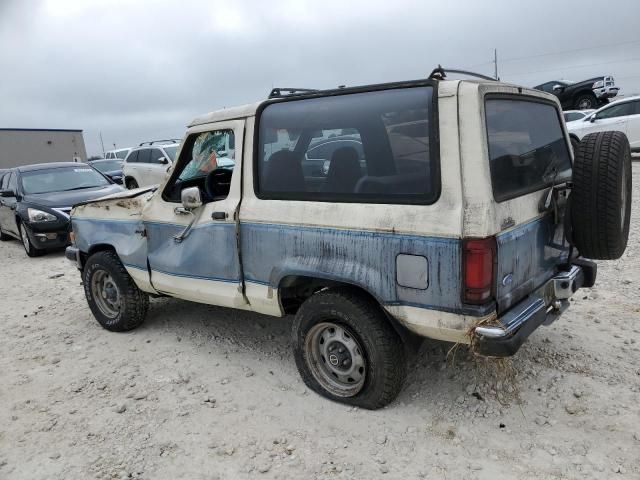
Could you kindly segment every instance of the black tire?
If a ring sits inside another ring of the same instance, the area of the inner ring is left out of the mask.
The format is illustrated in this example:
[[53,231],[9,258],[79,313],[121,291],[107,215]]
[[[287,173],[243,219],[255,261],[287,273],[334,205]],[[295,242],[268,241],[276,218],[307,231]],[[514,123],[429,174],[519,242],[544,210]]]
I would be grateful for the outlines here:
[[137,182],[134,178],[128,178],[125,183],[127,189],[134,189],[139,188],[139,186]]
[[[368,409],[378,409],[392,402],[401,390],[406,374],[405,350],[401,339],[378,304],[371,298],[354,289],[346,288],[338,288],[321,291],[305,301],[297,312],[293,326],[292,337],[295,360],[302,379],[309,388],[321,395],[332,400]],[[364,365],[360,370],[364,378],[358,391],[336,393],[336,388],[326,387],[327,381],[322,379],[321,371],[337,367],[330,367],[324,356],[318,362],[309,346],[310,336],[319,326],[336,324],[354,339],[357,346],[361,348],[361,353]]]
[[18,222],[18,227],[20,236],[20,240],[28,257],[37,257],[42,255],[47,252],[43,249],[36,248],[33,244],[29,236],[27,227],[20,222]]
[[580,140],[576,137],[571,136],[570,138],[572,149],[574,153],[574,157],[576,155],[577,151],[578,145],[580,142]]
[[[118,332],[132,330],[144,322],[149,306],[149,296],[138,288],[120,261],[115,252],[111,251],[101,251],[90,256],[86,262],[82,274],[83,283],[86,297],[90,308],[100,325],[108,330]],[[102,277],[109,277],[113,290],[117,291],[117,306],[111,305],[114,312],[111,316],[107,314],[105,308],[107,301],[95,297],[92,282],[97,280],[98,275]]]
[[575,99],[574,104],[574,108],[579,110],[588,109],[596,109],[598,106],[598,101],[596,97],[593,93],[584,93],[579,95]]
[[571,203],[571,239],[582,256],[593,259],[607,260],[620,258],[624,253],[628,241],[631,207],[631,166],[629,141],[624,133],[615,131],[607,131],[586,135],[580,142],[576,152],[573,170],[573,187],[570,199]]

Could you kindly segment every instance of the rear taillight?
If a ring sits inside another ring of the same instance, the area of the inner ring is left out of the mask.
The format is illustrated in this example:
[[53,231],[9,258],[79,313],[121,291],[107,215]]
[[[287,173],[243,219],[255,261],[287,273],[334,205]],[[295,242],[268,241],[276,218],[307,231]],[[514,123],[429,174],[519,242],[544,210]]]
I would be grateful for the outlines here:
[[491,300],[493,291],[496,250],[495,236],[487,238],[469,238],[463,239],[463,302],[470,304],[482,304]]

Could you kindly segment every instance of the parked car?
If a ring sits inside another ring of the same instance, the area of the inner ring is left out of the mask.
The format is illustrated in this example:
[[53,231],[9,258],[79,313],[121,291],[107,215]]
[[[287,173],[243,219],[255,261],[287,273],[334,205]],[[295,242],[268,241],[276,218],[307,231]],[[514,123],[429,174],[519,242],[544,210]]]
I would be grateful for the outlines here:
[[587,109],[585,110],[568,110],[563,112],[564,119],[566,123],[583,119],[588,116],[596,110],[592,109]]
[[128,148],[124,148],[112,150],[105,152],[105,159],[117,159],[124,160],[129,153],[132,149],[131,147],[126,147]]
[[624,133],[629,139],[630,147],[632,152],[640,152],[640,96],[635,96],[622,99],[611,103],[590,114],[582,120],[569,123],[567,125],[574,146],[586,135],[594,132],[609,131],[619,131]]
[[[199,117],[190,124],[174,167],[158,188],[146,188],[78,205],[72,211],[74,242],[65,252],[81,271],[87,302],[97,321],[107,330],[128,331],[143,323],[152,294],[274,315],[294,315],[292,338],[294,357],[304,382],[315,391],[331,399],[366,408],[379,408],[394,400],[405,379],[405,346],[421,336],[469,345],[477,355],[512,356],[535,329],[558,318],[578,288],[594,286],[597,259],[619,258],[626,248],[630,216],[631,174],[628,142],[622,132],[595,133],[583,140],[573,162],[559,101],[546,93],[492,81],[448,81],[440,68],[427,80],[278,95],[257,104],[221,110]],[[323,182],[301,166],[318,140],[346,127],[359,136],[366,168],[362,169],[357,146],[346,145],[334,150]],[[216,168],[212,163],[233,140],[235,168]],[[564,219],[568,197],[572,204],[570,218]],[[571,229],[571,245],[564,233],[565,225]]]
[[145,186],[156,185],[160,184],[165,178],[170,167],[175,158],[179,144],[174,142],[165,144],[156,144],[149,142],[131,150],[125,159],[123,166],[124,184],[129,189],[133,189]]
[[540,90],[556,95],[560,101],[562,108],[566,110],[573,109],[581,110],[586,109],[594,109],[604,104],[608,103],[608,99],[615,97],[619,91],[619,87],[616,87],[613,76],[601,76],[579,82],[575,82],[566,80],[556,80],[544,83],[533,88]]
[[97,159],[89,162],[90,165],[105,175],[118,184],[123,184],[123,160],[107,159]]
[[33,257],[44,253],[49,249],[65,247],[69,242],[68,234],[70,229],[69,213],[75,203],[97,198],[123,191],[122,187],[115,184],[89,165],[69,162],[61,162],[24,166],[11,169],[3,176],[0,186],[0,240],[5,241],[14,238],[21,240],[28,256]]

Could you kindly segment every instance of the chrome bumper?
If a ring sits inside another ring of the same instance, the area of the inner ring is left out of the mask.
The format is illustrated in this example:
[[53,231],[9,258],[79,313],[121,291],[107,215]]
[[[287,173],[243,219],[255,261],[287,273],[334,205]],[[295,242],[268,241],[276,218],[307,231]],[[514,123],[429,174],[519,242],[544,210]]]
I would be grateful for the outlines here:
[[78,269],[82,271],[82,264],[80,254],[80,252],[78,248],[72,245],[68,246],[65,250],[65,257],[69,260],[75,262]]
[[543,324],[548,325],[557,319],[569,307],[569,298],[580,288],[584,286],[592,286],[595,280],[596,270],[595,263],[580,259],[580,264],[572,265],[569,270],[560,272],[532,294],[523,300],[498,319],[498,324],[477,326],[474,330],[475,344],[477,352],[484,355],[501,357],[513,355],[533,331]]

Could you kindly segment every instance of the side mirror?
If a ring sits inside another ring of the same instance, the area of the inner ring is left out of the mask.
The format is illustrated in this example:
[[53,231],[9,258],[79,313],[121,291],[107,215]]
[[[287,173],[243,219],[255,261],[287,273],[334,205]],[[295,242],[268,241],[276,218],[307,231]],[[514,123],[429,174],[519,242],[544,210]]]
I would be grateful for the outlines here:
[[157,161],[158,163],[163,164],[165,165],[169,163],[169,160],[165,157],[164,156],[157,159]]
[[0,197],[10,198],[11,197],[16,197],[16,195],[14,191],[9,189],[4,189],[6,190],[0,190]]
[[592,123],[594,123],[596,119],[596,115],[594,114],[589,117],[589,121]]
[[558,84],[557,84],[552,87],[553,92],[558,93],[562,92],[564,89],[564,87]]
[[199,187],[190,187],[182,190],[181,193],[181,201],[184,208],[188,210],[192,210],[197,208],[202,205],[202,201]]

